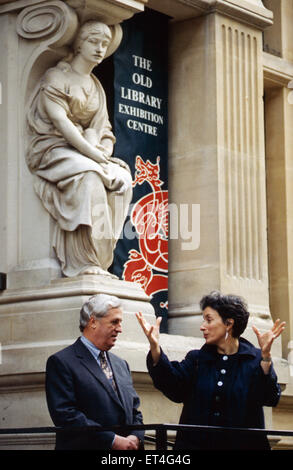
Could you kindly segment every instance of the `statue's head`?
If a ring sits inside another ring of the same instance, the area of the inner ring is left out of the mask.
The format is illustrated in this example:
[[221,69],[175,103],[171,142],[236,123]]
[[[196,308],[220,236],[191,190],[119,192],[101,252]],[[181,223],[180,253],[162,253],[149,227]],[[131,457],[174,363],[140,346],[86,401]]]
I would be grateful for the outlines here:
[[122,30],[120,25],[110,26],[95,20],[91,20],[84,23],[80,28],[75,39],[73,46],[74,56],[80,52],[82,45],[85,41],[98,40],[103,40],[106,46],[105,54],[103,58],[107,57],[115,51],[119,45],[122,37]]

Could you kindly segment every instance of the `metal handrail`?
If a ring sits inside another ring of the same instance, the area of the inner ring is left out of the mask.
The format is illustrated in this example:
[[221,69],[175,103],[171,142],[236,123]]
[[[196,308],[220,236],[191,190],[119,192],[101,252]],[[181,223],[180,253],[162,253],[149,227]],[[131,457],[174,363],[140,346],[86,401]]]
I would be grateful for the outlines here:
[[210,432],[227,432],[251,434],[260,434],[276,436],[293,436],[293,430],[260,429],[256,428],[248,428],[226,427],[214,426],[196,425],[176,424],[160,423],[158,424],[127,425],[103,426],[62,427],[46,426],[48,427],[35,427],[13,428],[0,428],[0,435],[27,434],[64,433],[74,433],[86,431],[96,431],[101,432],[105,431],[124,432],[130,432],[134,430],[142,430],[146,431],[154,429],[156,437],[149,439],[156,442],[156,450],[166,450],[168,446],[173,446],[173,443],[167,441],[167,431],[172,430],[176,431],[181,430],[192,430]]

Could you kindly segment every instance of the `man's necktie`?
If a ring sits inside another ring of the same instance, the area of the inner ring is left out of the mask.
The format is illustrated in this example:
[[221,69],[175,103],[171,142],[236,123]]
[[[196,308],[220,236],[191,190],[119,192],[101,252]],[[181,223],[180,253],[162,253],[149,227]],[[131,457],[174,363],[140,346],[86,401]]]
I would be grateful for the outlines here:
[[106,356],[104,351],[101,351],[99,356],[100,358],[100,364],[103,371],[110,382],[114,390],[117,392],[117,388],[114,380],[113,373],[107,361]]

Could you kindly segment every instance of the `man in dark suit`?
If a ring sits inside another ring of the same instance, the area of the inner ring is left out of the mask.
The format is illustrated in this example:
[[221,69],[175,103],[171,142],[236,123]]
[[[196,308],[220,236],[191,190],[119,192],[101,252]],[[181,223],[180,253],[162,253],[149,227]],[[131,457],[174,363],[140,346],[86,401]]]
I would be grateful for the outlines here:
[[48,358],[46,370],[46,393],[48,408],[55,426],[68,428],[68,432],[57,432],[56,439],[56,449],[95,449],[136,450],[140,448],[143,438],[143,432],[135,430],[131,435],[118,435],[111,431],[92,431],[72,432],[74,427],[100,426],[132,424],[142,424],[142,413],[138,410],[139,404],[139,399],[133,387],[130,371],[127,362],[112,353],[107,352],[114,346],[119,334],[122,330],[122,311],[120,301],[117,297],[99,294],[90,298],[83,306],[80,313],[80,329],[83,335],[73,344]]

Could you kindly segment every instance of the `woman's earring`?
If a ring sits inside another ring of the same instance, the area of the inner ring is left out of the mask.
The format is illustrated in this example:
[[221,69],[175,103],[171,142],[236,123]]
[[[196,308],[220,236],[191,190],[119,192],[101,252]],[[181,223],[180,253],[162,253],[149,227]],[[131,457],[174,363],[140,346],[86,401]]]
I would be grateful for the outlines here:
[[226,341],[229,335],[228,332],[228,330],[226,330],[225,338],[225,342]]

